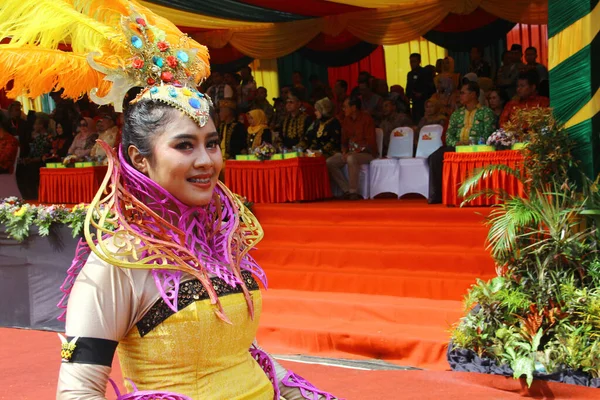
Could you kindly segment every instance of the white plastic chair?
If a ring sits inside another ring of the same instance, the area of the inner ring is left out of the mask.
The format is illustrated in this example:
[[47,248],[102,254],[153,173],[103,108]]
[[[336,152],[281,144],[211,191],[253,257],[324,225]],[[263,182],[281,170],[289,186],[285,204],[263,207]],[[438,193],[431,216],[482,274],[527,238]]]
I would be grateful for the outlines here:
[[389,146],[386,159],[381,159],[373,160],[370,165],[370,194],[372,198],[382,193],[390,193],[399,194],[399,159],[403,157],[412,157],[414,142],[414,133],[412,129],[407,127],[395,128],[391,133]]
[[17,184],[16,175],[16,171],[20,153],[20,149],[18,149],[13,166],[12,172],[9,174],[0,174],[0,199],[8,197],[15,196],[21,199],[21,194]]
[[383,145],[384,133],[382,129],[380,128],[376,128],[376,139],[378,151],[378,158],[382,158],[383,156]]
[[406,127],[400,127],[394,129],[391,133],[389,146],[387,154],[388,158],[412,158],[414,149],[414,132],[412,128]]
[[442,141],[443,127],[440,125],[426,125],[421,128],[418,141],[416,155],[417,158],[428,158],[429,156],[443,145]]

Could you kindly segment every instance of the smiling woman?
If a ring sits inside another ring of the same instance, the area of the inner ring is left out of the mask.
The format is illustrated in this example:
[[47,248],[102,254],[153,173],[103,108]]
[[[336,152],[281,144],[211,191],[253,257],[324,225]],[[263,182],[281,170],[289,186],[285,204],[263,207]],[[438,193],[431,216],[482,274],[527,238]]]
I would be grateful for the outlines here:
[[211,200],[223,163],[219,142],[219,137],[212,118],[209,118],[207,124],[201,127],[183,113],[174,108],[157,101],[142,101],[131,106],[126,113],[123,133],[122,152],[127,155],[127,160],[137,169],[166,190],[183,203],[189,206],[206,206]]

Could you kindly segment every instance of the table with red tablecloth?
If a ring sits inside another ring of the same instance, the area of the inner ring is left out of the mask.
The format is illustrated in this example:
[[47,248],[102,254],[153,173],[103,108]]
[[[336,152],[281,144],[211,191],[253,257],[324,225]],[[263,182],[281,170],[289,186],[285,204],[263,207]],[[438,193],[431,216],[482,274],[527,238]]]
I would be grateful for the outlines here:
[[245,197],[250,201],[256,203],[278,203],[300,201],[313,201],[332,197],[330,183],[325,157],[298,157],[284,160],[252,161],[241,161],[227,160],[225,166],[225,182],[231,191]]
[[75,168],[40,168],[39,203],[66,204],[72,204],[87,203],[91,202],[107,172],[107,166],[99,166],[95,167]]
[[[501,164],[509,166],[513,169],[518,168],[522,165],[523,159],[523,155],[521,151],[515,150],[509,150],[505,151],[483,152],[467,152],[461,153],[449,152],[444,155],[443,176],[443,204],[455,206],[461,205],[463,199],[459,197],[458,191],[463,182],[478,169],[482,168],[489,165]],[[473,189],[472,193],[487,189],[496,189],[501,188],[511,195],[525,197],[524,189],[521,183],[514,177],[503,172],[497,171],[487,178],[483,180]],[[481,196],[467,204],[471,206],[488,206],[500,203],[502,201],[496,196],[491,197]]]

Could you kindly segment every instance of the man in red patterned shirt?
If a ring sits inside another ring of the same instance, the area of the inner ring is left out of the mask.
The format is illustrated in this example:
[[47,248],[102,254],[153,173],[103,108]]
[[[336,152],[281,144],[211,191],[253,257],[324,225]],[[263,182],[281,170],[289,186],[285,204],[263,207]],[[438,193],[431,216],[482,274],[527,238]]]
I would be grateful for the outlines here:
[[19,146],[19,141],[9,133],[7,128],[5,127],[4,120],[0,125],[0,174],[7,174],[12,173]]
[[500,117],[500,127],[504,128],[507,123],[512,119],[518,110],[540,107],[549,107],[549,100],[547,97],[539,96],[537,92],[537,88],[539,79],[537,72],[538,71],[530,70],[520,74],[518,79],[517,88],[517,93],[518,99],[514,99],[507,103]]

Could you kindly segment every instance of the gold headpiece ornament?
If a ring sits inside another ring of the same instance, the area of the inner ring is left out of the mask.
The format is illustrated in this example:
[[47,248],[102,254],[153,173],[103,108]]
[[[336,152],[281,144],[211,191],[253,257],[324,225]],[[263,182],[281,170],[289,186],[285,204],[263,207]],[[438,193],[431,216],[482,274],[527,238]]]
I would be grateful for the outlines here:
[[0,87],[5,87],[12,80],[14,84],[8,95],[14,97],[23,94],[34,97],[53,91],[63,90],[63,96],[76,99],[87,93],[92,101],[100,105],[113,104],[116,111],[121,111],[123,99],[132,87],[146,87],[135,100],[148,99],[159,100],[184,112],[202,126],[208,121],[208,113],[211,102],[209,98],[196,90],[196,85],[209,75],[208,50],[182,33],[175,25],[134,1],[122,0],[1,0],[0,5],[0,38],[11,37],[10,43],[0,45]]

